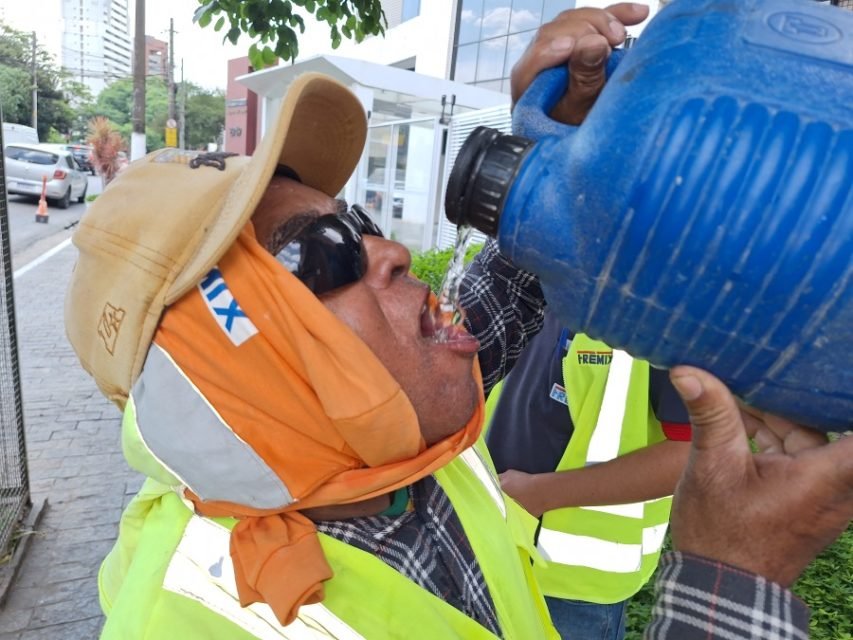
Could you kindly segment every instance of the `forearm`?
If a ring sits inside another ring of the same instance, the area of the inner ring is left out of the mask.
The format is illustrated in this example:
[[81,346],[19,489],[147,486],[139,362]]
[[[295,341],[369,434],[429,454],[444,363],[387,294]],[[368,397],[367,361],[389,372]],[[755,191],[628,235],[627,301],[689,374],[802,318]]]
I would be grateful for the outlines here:
[[542,496],[543,512],[566,507],[633,503],[672,495],[686,463],[689,452],[689,442],[665,441],[606,462],[578,469],[536,475],[536,493]]
[[751,640],[758,637],[771,637],[777,640],[808,640],[809,611],[807,607],[788,590],[764,578],[709,559],[671,551],[662,557],[656,579],[656,601],[652,614],[652,619],[644,634],[645,640]]
[[466,312],[466,327],[480,342],[479,360],[486,393],[508,373],[529,341],[542,328],[545,302],[538,279],[533,274],[519,269],[499,253],[495,240],[490,240],[470,265],[463,280],[460,292],[460,304]]

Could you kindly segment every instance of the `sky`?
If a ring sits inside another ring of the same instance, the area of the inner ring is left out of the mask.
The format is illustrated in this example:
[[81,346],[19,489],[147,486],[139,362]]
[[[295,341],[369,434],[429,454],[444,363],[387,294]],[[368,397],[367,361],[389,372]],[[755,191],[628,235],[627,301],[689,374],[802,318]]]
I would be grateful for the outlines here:
[[[203,29],[192,21],[194,11],[199,5],[198,0],[146,0],[146,34],[167,42],[169,41],[169,20],[174,17],[175,39],[175,79],[180,81],[180,65],[183,58],[185,79],[208,89],[218,88],[225,89],[227,81],[227,63],[229,59],[245,56],[251,43],[249,37],[243,36],[237,46],[222,42],[224,32],[215,32],[212,25]],[[59,39],[62,0],[0,0],[0,18],[21,31],[40,30],[46,26],[44,20],[55,21],[49,31],[56,34],[57,42],[42,42],[49,50],[58,49],[61,45]],[[127,4],[130,27],[131,46],[134,38],[135,0],[128,0]]]
[[[219,88],[225,90],[227,81],[227,60],[247,55],[251,41],[247,36],[243,36],[236,47],[228,42],[223,43],[223,35],[228,27],[218,32],[214,31],[212,23],[203,29],[191,20],[195,10],[199,5],[197,0],[146,0],[146,34],[168,42],[170,18],[174,19],[175,79],[180,82],[180,69],[182,60],[185,80],[209,89]],[[134,11],[134,1],[130,0],[128,8],[132,22]]]
[[[209,89],[218,88],[225,89],[227,81],[227,60],[245,56],[253,40],[243,34],[236,46],[222,40],[228,24],[219,32],[213,30],[213,22],[204,28],[193,22],[192,17],[199,4],[198,0],[146,0],[146,34],[168,42],[169,36],[169,19],[174,18],[175,38],[175,79],[180,81],[180,63],[183,58],[185,80]],[[306,18],[306,32],[299,37],[301,60],[328,48],[329,38],[326,25],[317,25],[312,18]],[[133,21],[134,0],[129,0],[129,12]]]

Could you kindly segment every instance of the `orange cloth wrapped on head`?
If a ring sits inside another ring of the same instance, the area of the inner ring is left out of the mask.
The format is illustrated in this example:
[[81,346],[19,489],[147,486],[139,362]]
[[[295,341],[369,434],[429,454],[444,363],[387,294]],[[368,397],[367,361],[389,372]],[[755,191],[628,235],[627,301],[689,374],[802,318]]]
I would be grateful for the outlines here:
[[[231,550],[241,602],[244,606],[260,600],[269,604],[284,625],[295,619],[300,605],[322,600],[322,581],[331,577],[312,522],[297,511],[304,508],[362,501],[407,485],[442,467],[477,439],[483,420],[483,397],[466,425],[449,437],[428,448],[423,440],[415,411],[403,390],[364,342],[340,321],[304,286],[259,245],[249,223],[217,265],[223,280],[236,302],[241,321],[248,321],[257,331],[237,346],[220,324],[199,286],[167,308],[153,341],[166,352],[236,436],[248,444],[286,488],[293,501],[275,508],[254,507],[250,489],[239,503],[210,500],[201,486],[186,492],[200,513],[209,516],[232,516],[241,520],[231,534]],[[479,369],[475,361],[473,374],[479,384]]]

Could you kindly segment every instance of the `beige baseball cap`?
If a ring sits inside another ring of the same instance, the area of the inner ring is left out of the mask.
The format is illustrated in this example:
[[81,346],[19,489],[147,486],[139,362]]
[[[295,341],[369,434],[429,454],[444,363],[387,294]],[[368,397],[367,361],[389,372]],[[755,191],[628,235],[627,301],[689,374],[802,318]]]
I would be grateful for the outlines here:
[[308,73],[295,78],[283,99],[277,118],[252,156],[229,156],[170,149],[158,150],[130,164],[89,207],[72,239],[80,252],[65,300],[66,333],[82,364],[108,398],[122,408],[143,363],[164,309],[194,287],[224,254],[251,217],[277,166],[285,165],[295,171],[303,183],[334,197],[339,193],[359,162],[366,136],[366,116],[360,101],[344,86],[322,74]]

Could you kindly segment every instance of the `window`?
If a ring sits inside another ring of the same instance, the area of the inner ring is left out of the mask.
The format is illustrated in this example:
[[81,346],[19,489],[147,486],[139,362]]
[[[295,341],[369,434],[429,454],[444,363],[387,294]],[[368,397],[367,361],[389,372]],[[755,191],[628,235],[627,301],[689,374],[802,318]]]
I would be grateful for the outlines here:
[[461,45],[479,40],[483,11],[483,0],[462,0],[458,28],[458,44]]
[[59,160],[59,156],[51,153],[32,150],[33,151],[27,151],[18,158],[22,161],[40,165],[55,165]]
[[420,0],[403,0],[401,22],[405,22],[418,16],[420,12]]

